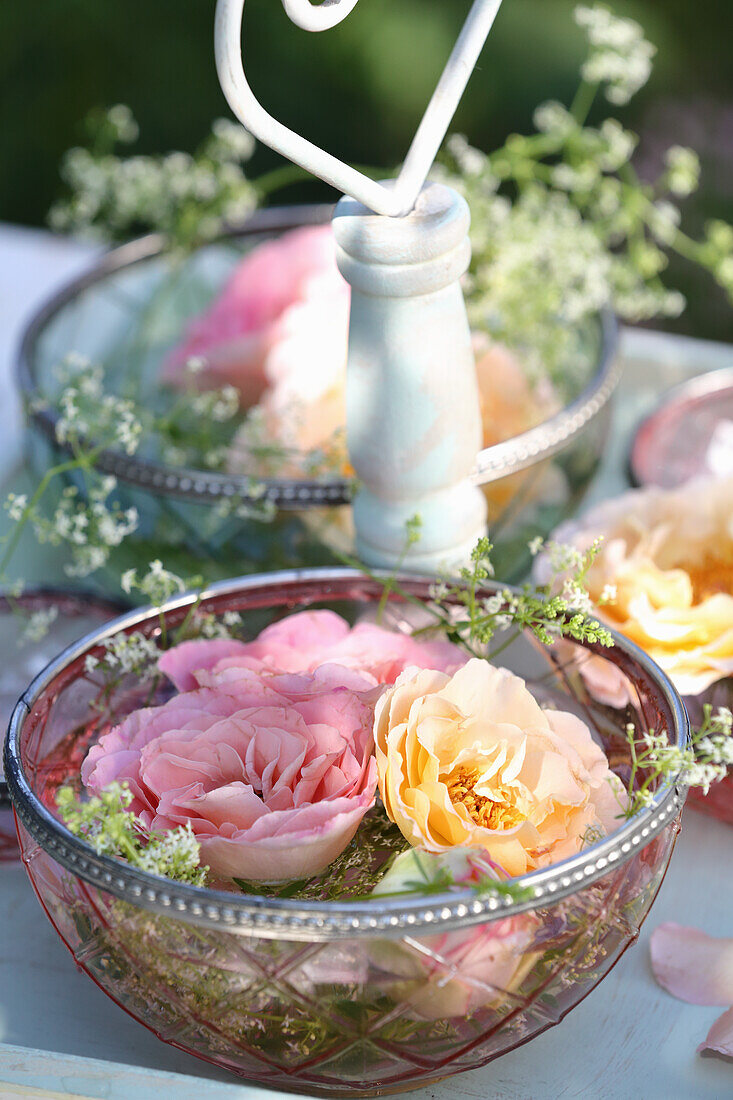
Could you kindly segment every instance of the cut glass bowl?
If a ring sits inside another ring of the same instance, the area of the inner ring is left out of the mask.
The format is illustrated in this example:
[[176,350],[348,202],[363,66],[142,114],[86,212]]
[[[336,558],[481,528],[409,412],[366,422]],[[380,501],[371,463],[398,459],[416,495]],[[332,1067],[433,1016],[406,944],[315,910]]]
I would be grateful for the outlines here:
[[[54,788],[76,780],[81,759],[99,733],[99,678],[85,670],[85,656],[100,653],[102,640],[119,631],[142,630],[155,637],[160,629],[158,614],[149,609],[132,612],[69,648],[34,680],[16,707],[6,745],[6,771],[18,818],[23,859],[42,906],[81,968],[126,1011],[169,1043],[253,1081],[287,1090],[334,1097],[368,1096],[405,1090],[483,1065],[556,1024],[594,988],[634,940],[661,884],[677,834],[684,791],[661,784],[647,807],[605,839],[590,838],[577,856],[525,877],[530,893],[521,900],[458,889],[431,895],[327,900],[249,895],[187,886],[151,875],[102,855],[69,833],[50,809]],[[658,667],[624,639],[603,654],[627,676],[635,703],[622,716],[598,704],[587,692],[572,662],[521,636],[503,654],[504,663],[524,676],[542,704],[573,710],[589,724],[617,774],[628,779],[630,759],[624,723],[667,732],[671,743],[687,744],[687,720],[678,698]],[[317,570],[241,578],[211,587],[202,601],[207,612],[241,611],[245,636],[255,635],[268,621],[299,608],[328,605],[351,619],[373,612],[383,586],[350,570]],[[126,684],[114,700],[116,721],[142,702],[140,685]],[[403,630],[413,609],[393,596],[387,606],[387,624]],[[194,598],[182,595],[165,606],[168,627],[181,623]],[[403,586],[422,601],[428,599],[429,583],[410,577]],[[330,896],[327,880],[319,897]]]

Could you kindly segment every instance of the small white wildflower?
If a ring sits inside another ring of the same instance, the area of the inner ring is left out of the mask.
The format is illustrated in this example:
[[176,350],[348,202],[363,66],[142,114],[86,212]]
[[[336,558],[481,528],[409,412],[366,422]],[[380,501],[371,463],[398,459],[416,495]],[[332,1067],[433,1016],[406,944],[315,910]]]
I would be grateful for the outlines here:
[[538,556],[542,551],[546,542],[541,535],[536,536],[529,542],[528,547],[530,554],[534,557]]
[[660,200],[651,207],[649,222],[650,228],[656,239],[663,245],[670,245],[674,240],[681,218],[681,214],[679,208],[668,202]]
[[700,163],[698,155],[691,149],[680,146],[672,146],[667,152],[665,157],[666,167],[666,185],[672,193],[680,197],[686,197],[695,191],[698,187],[700,175]]
[[5,503],[5,507],[8,513],[10,520],[16,522],[22,519],[24,513],[28,505],[28,499],[26,494],[18,494],[10,493]]
[[134,674],[144,681],[155,675],[160,654],[154,639],[148,637],[140,632],[134,632],[128,635],[121,633],[105,640],[103,644],[106,651],[104,662],[108,668],[115,668],[124,674]]
[[483,600],[482,606],[484,613],[489,616],[496,616],[505,606],[504,600],[501,594],[496,594]]
[[255,141],[253,137],[244,127],[225,118],[221,118],[214,121],[212,125],[212,132],[217,142],[219,151],[238,160],[246,161],[252,156],[255,146]]
[[107,120],[114,127],[116,139],[120,142],[125,143],[131,143],[137,139],[139,131],[137,123],[129,107],[123,104],[117,104],[109,109],[107,113]]
[[90,654],[85,657],[85,671],[88,673],[92,673],[98,667],[99,663],[99,659]]
[[462,173],[469,177],[482,175],[487,170],[488,160],[486,154],[472,147],[463,134],[453,134],[448,138],[447,145],[448,151],[454,158]]
[[590,53],[582,68],[583,78],[591,83],[603,84],[606,97],[613,104],[624,105],[646,83],[650,76],[655,49],[645,38],[642,27],[632,19],[619,18],[601,4],[590,6],[582,4],[575,8],[575,20],[586,32],[590,46]]
[[565,106],[557,101],[549,101],[539,105],[536,109],[533,116],[534,125],[540,132],[564,134],[575,128],[577,124]]
[[120,581],[121,587],[123,591],[129,594],[136,585],[137,583],[137,569],[132,568],[125,571],[122,575]]
[[29,642],[39,642],[45,637],[51,624],[57,619],[59,611],[57,607],[50,607],[33,612],[28,618],[23,633],[24,639]]

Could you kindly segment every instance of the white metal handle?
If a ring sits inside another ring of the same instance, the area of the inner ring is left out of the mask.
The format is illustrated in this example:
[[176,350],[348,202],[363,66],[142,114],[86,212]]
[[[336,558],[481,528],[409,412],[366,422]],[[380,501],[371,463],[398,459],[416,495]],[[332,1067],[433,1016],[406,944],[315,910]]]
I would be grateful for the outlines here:
[[[357,171],[292,131],[272,117],[259,103],[248,84],[244,71],[241,36],[244,0],[218,0],[215,27],[216,63],[221,86],[233,112],[247,129],[262,142],[376,213],[391,216],[404,216],[413,209],[503,0],[474,0],[462,30],[413,140],[399,176],[389,188]],[[308,0],[282,0],[286,13],[298,26],[310,31],[322,31],[337,25],[354,9],[359,0],[327,0],[316,7]]]
[[311,0],[282,0],[283,6],[291,21],[303,29],[309,31],[317,32],[329,29],[342,21],[351,12],[359,0],[324,0],[319,6],[314,6]]

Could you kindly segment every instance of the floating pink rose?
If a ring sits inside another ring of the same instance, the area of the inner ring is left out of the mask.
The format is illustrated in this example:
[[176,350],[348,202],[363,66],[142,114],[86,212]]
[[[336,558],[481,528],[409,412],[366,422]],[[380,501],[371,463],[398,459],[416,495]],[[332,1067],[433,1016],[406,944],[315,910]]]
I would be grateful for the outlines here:
[[458,647],[446,641],[419,641],[410,636],[385,629],[372,623],[361,623],[352,628],[336,613],[324,609],[296,613],[266,628],[255,641],[247,643],[231,640],[207,640],[186,642],[166,652],[159,661],[159,666],[179,690],[187,691],[202,681],[197,674],[211,670],[266,667],[288,672],[312,671],[320,666],[333,664],[352,669],[369,679],[372,684],[392,684],[407,667],[429,668],[451,674],[466,663],[467,655]]
[[372,732],[373,710],[363,693],[371,691],[371,682],[347,669],[334,666],[296,675],[241,667],[234,679],[211,677],[213,685],[179,693],[162,706],[136,711],[91,749],[82,767],[82,781],[95,793],[115,781],[128,784],[134,796],[131,808],[148,829],[164,831],[189,822],[201,846],[201,859],[215,875],[259,881],[283,881],[309,877],[325,869],[348,845],[365,813],[373,805],[376,782]]

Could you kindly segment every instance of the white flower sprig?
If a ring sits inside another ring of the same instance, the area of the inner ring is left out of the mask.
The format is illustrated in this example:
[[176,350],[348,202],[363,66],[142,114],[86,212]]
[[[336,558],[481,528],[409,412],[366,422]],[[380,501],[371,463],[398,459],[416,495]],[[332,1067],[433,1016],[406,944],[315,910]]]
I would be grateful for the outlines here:
[[128,107],[118,105],[105,112],[92,114],[86,123],[91,135],[91,148],[71,148],[64,157],[61,173],[70,195],[53,206],[48,219],[53,230],[79,233],[107,241],[123,240],[146,231],[162,232],[171,248],[186,250],[219,235],[227,224],[241,223],[255,208],[258,194],[242,168],[254,151],[254,140],[242,127],[227,119],[215,120],[210,135],[193,155],[177,151],[161,156],[117,156],[115,146],[135,142],[139,130]]
[[624,106],[647,82],[652,72],[652,60],[657,50],[645,39],[643,28],[634,20],[616,17],[610,9],[601,4],[590,5],[580,4],[575,9],[575,22],[586,30],[590,47],[590,53],[582,68],[582,75],[588,83],[604,86],[604,92],[610,103]]
[[697,730],[693,730],[689,746],[683,749],[670,744],[666,734],[649,731],[640,735],[631,723],[626,731],[632,758],[632,765],[629,783],[630,802],[625,816],[631,817],[652,802],[654,791],[660,783],[668,784],[676,781],[689,787],[700,788],[703,794],[707,794],[712,784],[723,779],[733,764],[733,713],[726,707],[713,708],[709,703],[703,707],[703,722]]
[[600,91],[611,104],[624,104],[647,82],[655,52],[636,21],[617,17],[603,4],[577,6],[575,19],[587,36],[588,54],[582,68],[582,80],[570,107],[554,101],[538,106],[534,116],[537,134],[509,136],[503,147],[488,155],[470,146],[457,134],[448,140],[444,177],[464,194],[471,208],[473,258],[465,286],[472,323],[515,351],[534,378],[548,375],[561,385],[576,361],[581,360],[583,325],[605,305],[611,306],[623,319],[634,322],[658,316],[677,316],[686,306],[682,294],[665,286],[661,277],[672,251],[708,270],[733,299],[733,228],[720,221],[709,222],[700,241],[682,232],[679,200],[693,193],[699,184],[700,164],[694,151],[675,145],[667,151],[664,170],[654,183],[642,183],[630,162],[639,139],[614,118],[606,118],[597,126],[587,125],[589,112]]
[[146,829],[129,809],[134,797],[128,785],[115,782],[111,784],[98,795],[94,795],[85,800],[78,799],[70,787],[63,787],[56,793],[56,803],[61,817],[70,832],[88,842],[97,853],[117,857],[142,870],[177,881],[197,885],[205,885],[208,868],[200,864],[200,846],[189,823],[159,834]]

